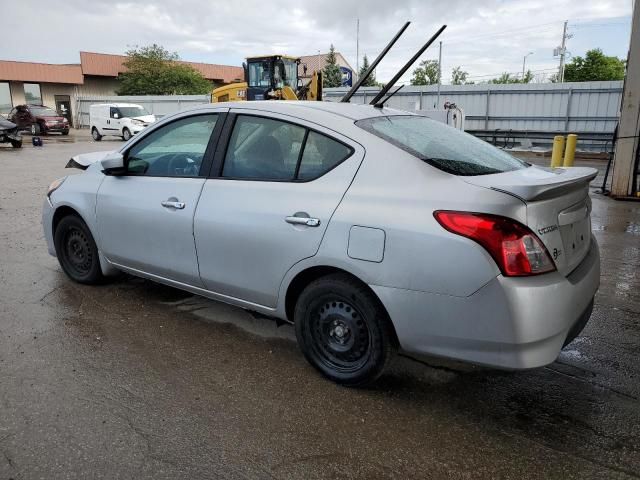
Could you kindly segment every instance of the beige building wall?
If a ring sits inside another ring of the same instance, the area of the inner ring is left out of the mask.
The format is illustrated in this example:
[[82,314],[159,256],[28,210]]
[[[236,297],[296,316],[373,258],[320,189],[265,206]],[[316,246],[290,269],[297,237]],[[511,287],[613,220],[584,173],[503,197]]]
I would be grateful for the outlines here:
[[12,100],[13,107],[20,105],[25,103],[24,89],[23,82],[17,82],[11,81],[13,82],[9,82]]
[[78,85],[78,96],[82,97],[99,96],[110,96],[115,95],[119,85],[118,81],[115,78],[109,77],[89,76],[85,76],[83,85]]

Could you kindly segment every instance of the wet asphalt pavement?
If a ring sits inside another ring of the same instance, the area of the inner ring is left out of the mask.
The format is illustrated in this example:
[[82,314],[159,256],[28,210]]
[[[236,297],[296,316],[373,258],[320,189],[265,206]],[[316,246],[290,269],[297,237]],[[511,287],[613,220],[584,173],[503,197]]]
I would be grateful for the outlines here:
[[298,352],[291,327],[254,317],[244,311],[129,276],[105,286],[89,287],[71,283],[47,252],[40,224],[40,210],[46,187],[54,179],[71,172],[63,168],[71,154],[118,147],[119,141],[88,142],[70,138],[16,151],[0,147],[0,479],[31,479],[322,478],[640,478],[640,203],[617,202],[593,193],[593,224],[602,254],[602,282],[591,321],[583,332],[549,367],[526,372],[500,372],[428,359],[399,358],[376,387],[364,390],[345,389],[320,378]]

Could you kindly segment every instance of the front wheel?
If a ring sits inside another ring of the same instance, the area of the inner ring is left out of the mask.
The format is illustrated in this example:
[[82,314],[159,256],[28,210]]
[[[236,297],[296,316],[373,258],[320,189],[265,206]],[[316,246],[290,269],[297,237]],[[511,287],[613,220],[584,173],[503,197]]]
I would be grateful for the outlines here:
[[91,131],[91,134],[94,141],[100,141],[102,140],[102,136],[98,131],[96,127],[93,127]]
[[40,124],[35,123],[31,125],[31,132],[32,136],[35,136],[40,134],[41,133],[41,129],[39,125]]
[[20,140],[11,140],[11,144],[13,148],[21,148],[22,146],[22,141]]
[[129,129],[125,127],[123,130],[122,135],[122,137],[124,141],[128,141],[131,137],[132,135]]
[[351,386],[362,386],[374,382],[383,372],[392,359],[397,349],[396,340],[391,323],[381,303],[367,287],[356,280],[344,274],[336,274],[323,277],[312,282],[303,291],[296,304],[294,318],[297,339],[300,347],[307,360],[326,377],[340,384]]
[[75,215],[69,215],[60,220],[54,233],[54,244],[58,260],[65,273],[74,281],[85,284],[94,284],[101,283],[104,279],[100,265],[97,246],[89,229],[83,220]]

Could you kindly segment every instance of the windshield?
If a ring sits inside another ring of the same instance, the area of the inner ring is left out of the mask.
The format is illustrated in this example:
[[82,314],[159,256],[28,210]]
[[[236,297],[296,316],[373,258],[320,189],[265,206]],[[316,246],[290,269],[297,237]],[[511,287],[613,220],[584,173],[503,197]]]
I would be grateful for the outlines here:
[[526,168],[528,164],[493,146],[471,135],[425,117],[415,115],[403,116],[375,117],[358,121],[356,125],[400,148],[435,167],[452,174],[464,176],[492,174]]
[[121,117],[125,118],[127,117],[131,118],[149,115],[151,114],[144,108],[139,106],[134,107],[130,106],[128,107],[118,107]]
[[270,87],[270,81],[269,62],[264,61],[259,61],[257,62],[253,62],[248,64],[249,74],[249,86],[254,87]]
[[44,107],[31,107],[30,110],[31,110],[31,114],[35,116],[41,116],[45,117],[60,116],[57,112],[50,108]]

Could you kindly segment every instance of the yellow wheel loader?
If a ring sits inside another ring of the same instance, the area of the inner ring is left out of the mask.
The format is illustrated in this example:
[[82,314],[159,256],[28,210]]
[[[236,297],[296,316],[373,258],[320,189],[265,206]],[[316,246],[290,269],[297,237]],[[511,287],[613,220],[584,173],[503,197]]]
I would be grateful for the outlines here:
[[211,102],[269,100],[322,100],[322,73],[314,71],[310,81],[304,82],[298,75],[299,58],[280,55],[273,55],[247,58],[247,62],[243,65],[245,73],[245,82],[238,82],[214,89],[211,95]]

